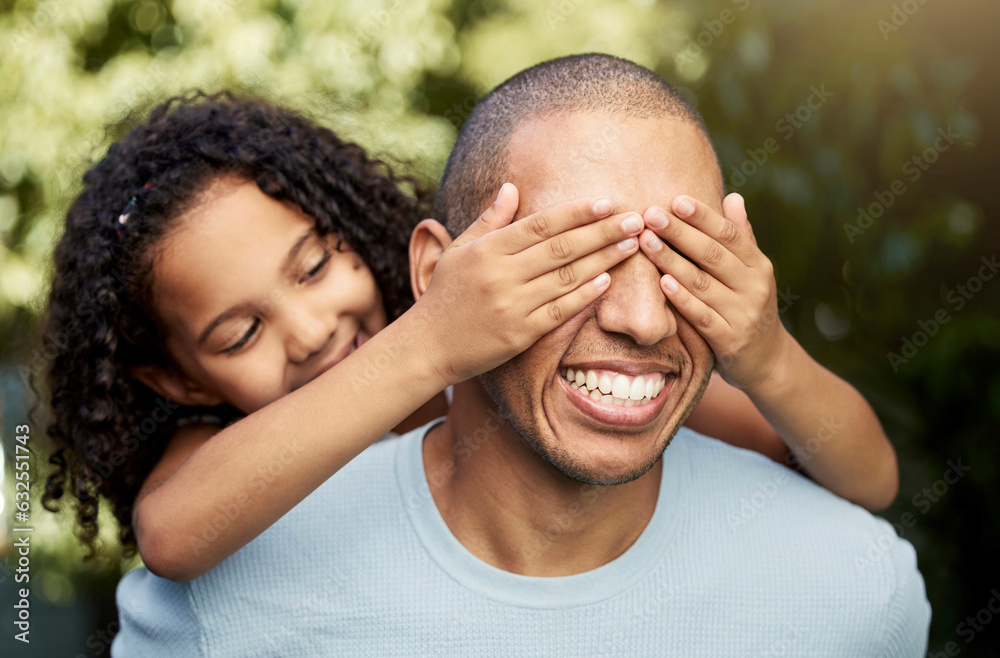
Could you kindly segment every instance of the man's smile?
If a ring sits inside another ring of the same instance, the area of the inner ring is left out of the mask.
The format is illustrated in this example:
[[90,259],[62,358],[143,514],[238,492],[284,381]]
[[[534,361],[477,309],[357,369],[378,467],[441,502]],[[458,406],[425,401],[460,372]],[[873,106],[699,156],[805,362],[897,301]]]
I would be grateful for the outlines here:
[[600,367],[588,367],[579,363],[576,368],[559,368],[560,387],[574,407],[592,420],[619,428],[626,426],[638,427],[647,424],[659,414],[671,392],[677,376],[672,370],[664,370],[661,366],[617,361],[613,363],[586,364]]
[[647,371],[635,377],[612,369],[580,369],[568,368],[561,371],[562,376],[570,383],[571,387],[602,403],[628,407],[647,404],[663,390],[666,381],[667,373],[656,371]]

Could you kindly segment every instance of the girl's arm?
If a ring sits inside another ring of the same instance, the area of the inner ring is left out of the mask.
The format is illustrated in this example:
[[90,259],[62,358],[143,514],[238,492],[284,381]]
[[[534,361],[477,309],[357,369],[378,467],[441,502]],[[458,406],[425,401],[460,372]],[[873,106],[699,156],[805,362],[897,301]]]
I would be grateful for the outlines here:
[[709,384],[698,405],[685,421],[685,425],[696,432],[724,441],[735,446],[756,451],[779,463],[788,465],[790,452],[788,447],[775,429],[760,412],[745,393],[725,382],[718,372],[713,372]]
[[892,503],[898,493],[898,470],[895,453],[870,406],[852,386],[815,362],[796,344],[797,358],[810,362],[799,370],[793,365],[786,366],[792,377],[783,383],[776,381],[756,392],[754,398],[725,382],[718,373],[713,373],[711,382],[698,406],[685,423],[691,429],[737,446],[755,450],[780,463],[789,464],[792,458],[818,483],[844,498],[873,511],[884,509]]
[[841,496],[873,511],[884,509],[892,503],[898,492],[898,467],[895,452],[871,406],[854,387],[815,361],[788,333],[775,368],[767,379],[747,391],[748,395],[789,446],[803,470],[819,483]]
[[[562,204],[509,225],[518,206],[517,189],[506,183],[494,205],[453,243],[439,224],[444,249],[426,294],[408,311],[323,375],[212,436],[213,429],[205,426],[180,431],[138,496],[132,518],[141,557],[151,572],[179,582],[201,575],[257,536],[363,450],[446,387],[502,364],[593,301],[606,290],[610,277],[603,273],[639,249],[635,240],[626,240],[642,231],[642,219],[637,213],[610,216],[611,204],[607,199],[591,199]],[[221,516],[229,521],[223,529],[213,525]]]
[[693,416],[693,423],[714,435],[740,445],[759,443],[764,453],[775,458],[780,450],[762,424],[762,420],[771,426],[807,474],[838,495],[875,511],[889,506],[898,491],[898,470],[895,453],[871,407],[852,386],[813,360],[791,336],[780,321],[773,267],[757,246],[741,195],[731,194],[722,201],[722,213],[689,196],[674,197],[669,211],[656,206],[646,210],[645,221],[650,228],[640,239],[642,250],[662,270],[661,288],[669,303],[702,335],[715,354],[719,376],[709,385],[717,390],[706,394],[707,408]]
[[[414,349],[409,358],[397,361],[396,344],[418,345],[405,315],[385,328],[349,356],[315,380],[224,429],[204,425],[181,429],[172,439],[167,451],[142,487],[133,512],[133,524],[141,557],[151,572],[170,580],[185,581],[201,575],[253,539],[365,448],[399,423],[448,384],[440,379],[425,349]],[[376,364],[393,363],[391,368],[378,368]],[[378,373],[374,378],[365,377],[370,370]],[[225,525],[217,523],[220,517],[229,520]]]

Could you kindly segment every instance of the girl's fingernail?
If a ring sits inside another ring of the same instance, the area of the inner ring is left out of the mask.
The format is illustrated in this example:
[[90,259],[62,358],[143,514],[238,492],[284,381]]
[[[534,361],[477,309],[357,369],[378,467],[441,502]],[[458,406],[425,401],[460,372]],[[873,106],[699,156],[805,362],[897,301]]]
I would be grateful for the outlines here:
[[501,187],[500,189],[497,197],[495,203],[498,203],[501,199],[505,192],[508,183],[504,183]]
[[676,281],[672,276],[668,275],[663,275],[662,280],[668,291],[672,292],[676,292],[678,289],[678,285]]
[[629,251],[633,249],[636,245],[636,240],[633,238],[629,238],[618,243],[618,248],[624,251]]
[[647,240],[647,249],[654,252],[661,250],[663,247],[663,241],[654,235]]
[[686,216],[691,214],[694,210],[694,205],[686,198],[682,198],[682,200],[677,203],[675,207],[677,214],[682,216]]
[[653,228],[660,229],[664,228],[668,225],[669,221],[666,215],[662,212],[658,212],[652,216],[648,222],[649,226]]
[[596,201],[593,206],[593,210],[595,214],[600,215],[605,215],[611,212],[612,207],[609,199],[605,198],[601,198]]
[[631,215],[623,221],[621,225],[622,228],[625,233],[630,234],[639,232],[641,228],[641,224],[639,218],[635,215]]
[[602,288],[606,286],[610,283],[610,275],[606,272],[601,274],[594,279],[594,285],[599,288]]

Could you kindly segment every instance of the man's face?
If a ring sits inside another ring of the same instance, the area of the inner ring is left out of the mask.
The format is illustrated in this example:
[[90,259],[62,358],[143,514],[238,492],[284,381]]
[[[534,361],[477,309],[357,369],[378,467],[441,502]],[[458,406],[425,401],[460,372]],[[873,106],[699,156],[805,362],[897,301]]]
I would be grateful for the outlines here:
[[[514,359],[481,376],[481,382],[495,404],[529,445],[563,474],[593,484],[620,484],[637,478],[653,467],[674,434],[697,404],[708,382],[715,359],[705,340],[668,303],[659,286],[660,271],[640,251],[611,270],[611,287],[596,301]],[[511,139],[508,179],[521,191],[517,219],[561,202],[589,196],[608,195],[618,212],[635,211],[641,214],[653,204],[667,208],[675,195],[691,195],[721,212],[718,166],[709,143],[696,127],[675,118],[636,119],[599,113],[573,113],[531,122],[520,128]],[[582,370],[583,387],[566,380],[571,368],[575,382]],[[641,400],[621,403],[626,385],[630,396]],[[595,377],[599,385],[596,393],[590,389]],[[611,394],[600,391],[611,384]]]

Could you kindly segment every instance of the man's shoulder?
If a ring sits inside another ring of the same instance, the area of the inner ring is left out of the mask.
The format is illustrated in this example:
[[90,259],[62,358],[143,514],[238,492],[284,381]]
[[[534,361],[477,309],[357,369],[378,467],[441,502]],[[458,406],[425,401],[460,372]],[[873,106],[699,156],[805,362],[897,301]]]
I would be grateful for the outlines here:
[[834,526],[849,536],[869,538],[893,529],[888,523],[826,489],[801,474],[758,453],[731,445],[683,428],[674,440],[685,448],[691,470],[691,481],[695,489],[708,494],[714,505],[723,509],[730,530],[737,531],[754,520],[790,526],[788,531],[814,535],[817,527],[826,528]]
[[685,499],[689,507],[701,514],[704,531],[716,541],[729,544],[747,559],[781,563],[788,574],[813,574],[812,583],[826,582],[835,590],[843,590],[843,583],[853,582],[872,591],[878,598],[889,597],[905,581],[921,580],[916,567],[916,554],[909,542],[899,536],[889,522],[836,495],[800,474],[761,455],[684,429],[675,439],[686,451],[692,486]]
[[286,544],[296,542],[312,545],[326,541],[331,550],[342,544],[345,531],[365,536],[357,530],[363,526],[372,530],[382,522],[388,523],[402,514],[402,508],[396,471],[398,454],[402,443],[413,438],[409,435],[383,438],[367,448],[327,480],[267,530],[251,544],[266,544],[270,541]]
[[671,469],[691,469],[684,479],[689,485],[681,497],[688,549],[679,551],[681,563],[692,563],[707,551],[720,592],[719,606],[727,599],[747,597],[782,612],[782,617],[799,630],[824,626],[829,632],[881,639],[872,649],[874,654],[891,653],[889,646],[918,646],[925,640],[930,611],[913,546],[897,534],[890,523],[839,497],[797,473],[760,455],[683,429],[674,440],[679,449],[671,456],[672,444],[663,459],[677,458]]
[[[255,637],[267,637],[275,646],[264,647],[267,652],[317,654],[323,652],[308,644],[316,638],[299,638],[287,630],[299,624],[320,628],[329,624],[330,617],[350,619],[355,601],[348,596],[359,591],[361,581],[373,587],[389,585],[383,581],[396,573],[383,567],[411,558],[418,543],[409,526],[396,474],[397,456],[404,440],[416,440],[410,435],[381,439],[357,456],[269,528],[207,573],[187,583],[175,583],[158,578],[141,568],[126,575],[117,588],[118,601],[124,615],[120,646],[148,649],[181,646],[181,634],[191,646],[191,655],[222,653],[243,654],[260,650]],[[216,526],[206,529],[205,542],[226,531],[229,516],[253,513],[253,503],[268,495],[268,488],[284,475],[278,466],[261,476],[255,498],[245,508],[234,504],[219,512]],[[256,634],[247,635],[249,622]]]
[[395,471],[395,460],[401,443],[405,440],[412,440],[411,434],[401,435],[389,434],[368,447],[329,478],[312,494],[303,501],[310,501],[314,498],[321,499],[337,490],[340,496],[341,490],[356,491],[360,495],[368,495],[372,486],[382,488],[395,480],[390,477]]

